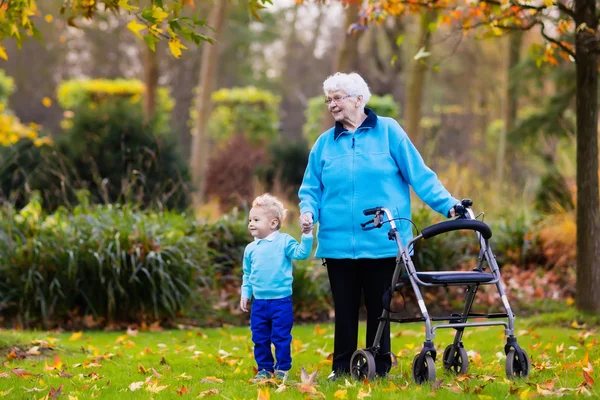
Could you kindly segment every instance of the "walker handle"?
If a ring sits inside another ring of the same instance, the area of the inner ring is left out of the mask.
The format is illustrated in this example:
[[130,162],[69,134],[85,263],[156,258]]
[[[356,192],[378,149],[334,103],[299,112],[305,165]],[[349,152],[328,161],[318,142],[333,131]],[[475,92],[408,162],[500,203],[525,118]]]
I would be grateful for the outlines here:
[[377,207],[366,209],[363,212],[364,216],[373,215],[377,213],[377,211],[381,211],[382,207],[380,206],[378,207]]

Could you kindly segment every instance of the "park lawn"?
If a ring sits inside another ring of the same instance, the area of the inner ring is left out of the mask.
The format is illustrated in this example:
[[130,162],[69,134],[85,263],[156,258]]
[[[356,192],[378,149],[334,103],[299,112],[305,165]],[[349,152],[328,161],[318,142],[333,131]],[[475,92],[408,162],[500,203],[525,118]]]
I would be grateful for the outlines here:
[[[472,398],[477,399],[506,398],[510,393],[523,399],[553,394],[569,398],[587,394],[600,398],[600,354],[597,331],[581,326],[532,328],[527,319],[517,319],[518,341],[531,357],[532,369],[530,378],[511,381],[505,379],[503,349],[505,343],[502,327],[482,327],[466,330],[463,342],[469,355],[470,367],[468,375],[457,377],[443,371],[440,353],[453,338],[453,330],[438,330],[435,343],[439,351],[436,363],[438,384],[418,386],[411,380],[411,361],[422,345],[424,339],[423,324],[392,324],[392,349],[398,357],[398,365],[392,368],[389,379],[364,382],[327,381],[331,361],[327,358],[333,349],[333,324],[294,326],[293,367],[289,381],[283,387],[272,384],[259,385],[248,382],[254,373],[251,338],[248,327],[228,327],[217,329],[191,329],[156,331],[141,331],[136,333],[93,331],[60,333],[0,331],[0,346],[3,365],[0,369],[0,395],[12,399],[41,399],[62,386],[60,398],[145,399],[163,399],[194,398],[211,390],[215,393],[207,398],[246,399],[303,399],[307,398],[350,399],[364,398],[385,399],[398,397],[416,399],[432,396],[444,399]],[[310,373],[318,370],[315,387],[300,386],[301,367]],[[22,351],[43,352],[14,359],[20,352],[10,352],[16,346]],[[359,336],[364,339],[364,323]]]

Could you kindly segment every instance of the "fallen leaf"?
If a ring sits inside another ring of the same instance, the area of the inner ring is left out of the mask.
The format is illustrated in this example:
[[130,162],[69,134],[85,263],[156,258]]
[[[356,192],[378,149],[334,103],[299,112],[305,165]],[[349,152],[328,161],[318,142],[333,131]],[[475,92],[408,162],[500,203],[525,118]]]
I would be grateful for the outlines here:
[[223,383],[223,380],[214,376],[208,376],[199,381],[202,383]]
[[148,385],[145,389],[150,392],[153,393],[158,393],[168,387],[168,385],[164,385],[160,386],[155,382]]
[[180,396],[182,396],[184,394],[188,393],[188,390],[187,389],[183,384],[181,388],[177,390],[177,394]]
[[584,378],[586,383],[591,386],[593,386],[595,382],[588,373],[584,370],[583,373]]
[[41,392],[45,390],[43,389],[39,389],[41,388],[34,387],[30,389],[22,386],[23,389],[27,392]]
[[75,333],[74,332],[68,340],[70,341],[74,341],[79,340],[82,336],[82,331]]
[[69,378],[73,377],[73,375],[65,372],[65,370],[63,369],[60,374],[59,376],[65,378]]
[[315,380],[318,373],[318,370],[316,370],[312,373],[309,375],[304,368],[303,366],[301,369],[301,383],[304,384],[311,385],[311,386],[315,385]]
[[151,371],[152,371],[154,376],[158,379],[159,379],[163,376],[157,372],[153,367],[151,367]]
[[193,378],[185,373],[181,373],[183,374],[174,377],[176,380],[181,379],[190,380]]
[[129,390],[131,391],[135,391],[141,388],[144,384],[144,382],[134,382],[129,385]]
[[8,378],[11,376],[7,373],[4,372],[0,373],[0,378]]
[[263,388],[265,389],[260,388],[262,389],[258,389],[258,391],[257,400],[270,400],[270,393],[268,388]]
[[51,386],[50,391],[48,395],[51,398],[56,398],[61,395],[62,390],[64,386],[62,383],[58,388],[55,389],[55,388]]
[[334,394],[334,398],[337,399],[346,399],[347,397],[347,390],[337,390]]
[[22,369],[18,369],[16,368],[11,370],[12,373],[19,377],[24,378],[28,376],[32,376],[35,375]]
[[200,393],[196,398],[202,398],[218,394],[220,390],[216,389],[209,389],[211,390],[207,390]]
[[144,366],[140,363],[138,365],[138,371],[143,374],[147,374],[148,372]]
[[366,397],[370,397],[371,395],[371,388],[369,385],[369,390],[367,391],[363,390],[365,389],[360,389],[358,394],[357,395],[357,399],[362,399]]

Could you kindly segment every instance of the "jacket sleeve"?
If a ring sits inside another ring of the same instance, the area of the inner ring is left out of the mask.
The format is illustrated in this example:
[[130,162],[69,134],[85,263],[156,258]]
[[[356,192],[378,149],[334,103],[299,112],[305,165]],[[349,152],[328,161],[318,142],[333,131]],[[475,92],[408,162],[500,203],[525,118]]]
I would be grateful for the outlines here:
[[252,287],[249,282],[249,278],[251,270],[251,263],[250,252],[247,246],[244,252],[243,263],[243,276],[241,290],[242,293],[241,296],[250,299],[252,298]]
[[313,238],[312,234],[303,234],[301,238],[301,243],[298,243],[293,237],[289,236],[286,241],[285,252],[286,256],[292,259],[298,259],[303,260],[308,258],[312,250]]
[[320,157],[316,149],[318,145],[315,145],[311,151],[309,157],[303,180],[298,193],[300,201],[299,207],[301,215],[308,212],[312,213],[313,217],[313,222],[316,223],[319,218],[319,212],[323,188],[321,177],[322,170],[321,169]]
[[425,163],[422,157],[402,128],[396,122],[395,126],[391,126],[390,129],[396,129],[400,132],[393,132],[399,136],[398,145],[391,149],[397,164],[402,175],[414,189],[419,198],[437,212],[447,217],[450,210],[459,201],[450,194],[440,181],[437,176]]

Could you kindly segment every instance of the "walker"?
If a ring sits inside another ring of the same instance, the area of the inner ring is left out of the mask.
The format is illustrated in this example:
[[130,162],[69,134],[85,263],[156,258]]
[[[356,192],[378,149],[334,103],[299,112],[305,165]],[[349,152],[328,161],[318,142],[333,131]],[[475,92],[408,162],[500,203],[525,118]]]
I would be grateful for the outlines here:
[[[490,227],[482,221],[477,220],[471,208],[472,200],[464,199],[455,208],[458,215],[456,219],[435,224],[424,229],[404,247],[395,224],[395,219],[388,209],[381,207],[370,208],[363,211],[365,216],[374,215],[373,219],[361,224],[363,231],[378,228],[388,222],[391,228],[388,233],[388,238],[396,242],[398,249],[398,255],[391,285],[383,299],[384,307],[374,341],[371,347],[355,351],[350,362],[350,369],[352,377],[359,380],[365,379],[372,380],[375,376],[375,357],[380,349],[380,342],[385,326],[388,322],[408,323],[415,322],[424,322],[426,337],[423,348],[412,360],[412,376],[415,383],[435,382],[436,378],[435,362],[436,358],[436,350],[433,342],[436,329],[449,328],[457,330],[453,342],[446,347],[443,353],[442,362],[444,369],[456,374],[466,374],[469,367],[468,357],[462,341],[463,332],[466,327],[504,325],[507,341],[504,347],[506,355],[505,371],[508,378],[523,378],[529,375],[530,363],[526,352],[518,345],[514,332],[514,317],[501,281],[500,271],[489,244],[492,233]],[[456,271],[422,272],[417,271],[409,255],[409,248],[421,239],[428,239],[443,233],[457,230],[475,230],[480,248],[477,267],[471,271]],[[466,286],[465,303],[462,313],[443,316],[430,316],[420,290],[420,286],[431,287]],[[421,315],[413,318],[392,318],[390,305],[394,292],[410,285],[414,291]],[[470,313],[479,285],[495,285],[506,312],[486,314]],[[469,318],[507,319],[507,321],[487,321],[467,322]],[[432,321],[448,321],[445,323],[432,324]]]

